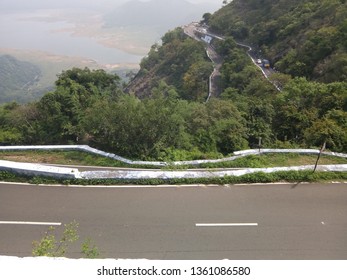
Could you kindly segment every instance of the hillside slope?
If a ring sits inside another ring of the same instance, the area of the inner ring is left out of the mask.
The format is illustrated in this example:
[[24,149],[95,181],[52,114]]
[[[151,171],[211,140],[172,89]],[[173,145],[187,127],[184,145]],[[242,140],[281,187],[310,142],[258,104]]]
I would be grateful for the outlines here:
[[21,61],[9,55],[0,56],[0,103],[16,100],[20,102],[24,100],[28,100],[32,99],[27,95],[32,95],[31,88],[35,83],[39,80],[41,73],[40,69],[35,65],[28,62]]
[[347,2],[343,0],[294,0],[290,1],[278,0],[235,0],[218,11],[210,18],[209,23],[213,30],[224,35],[230,35],[241,41],[249,42],[260,50],[263,55],[270,59],[272,63],[280,72],[289,74],[293,76],[304,76],[311,79],[323,82],[344,81],[347,77]]
[[161,46],[157,44],[153,45],[147,57],[144,58],[141,63],[141,69],[135,78],[128,87],[127,91],[133,93],[139,97],[149,97],[152,93],[152,89],[158,86],[162,81],[174,87],[180,97],[184,99],[193,100],[202,100],[206,99],[208,91],[208,80],[213,68],[212,64],[208,58],[203,44],[192,39],[185,35],[181,28],[178,28],[165,34],[162,39],[163,42]]
[[[235,0],[212,15],[204,15],[204,20],[214,32],[223,35],[225,40],[212,40],[212,45],[223,59],[220,84],[221,92],[219,99],[229,101],[245,120],[247,133],[247,143],[250,147],[267,146],[286,147],[291,145],[320,146],[325,142],[327,148],[344,152],[347,148],[347,128],[346,124],[347,114],[347,37],[346,3],[342,1],[320,1],[246,0]],[[201,67],[204,60],[203,44],[186,37],[179,28],[165,35],[161,46],[154,45],[147,57],[142,60],[140,72],[131,85],[129,90],[139,96],[149,97],[154,89],[158,88],[159,81],[163,80],[177,91],[179,98],[201,102],[201,97],[206,91],[202,85],[207,85],[208,67]],[[260,58],[269,58],[273,66],[281,72],[273,74],[270,79],[281,84],[280,92],[261,74],[260,68],[251,61],[244,48],[238,46],[237,41],[252,45],[255,52]],[[235,131],[229,135],[236,136]],[[199,78],[200,73],[206,74]],[[228,141],[224,142],[228,148]],[[226,149],[219,149],[224,153]]]

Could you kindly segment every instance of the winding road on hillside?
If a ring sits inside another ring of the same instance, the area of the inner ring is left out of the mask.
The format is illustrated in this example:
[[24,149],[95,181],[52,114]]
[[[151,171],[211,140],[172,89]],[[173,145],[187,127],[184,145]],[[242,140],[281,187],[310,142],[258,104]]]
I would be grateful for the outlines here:
[[[287,184],[271,185],[199,187],[195,186],[155,187],[140,186],[108,187],[78,187],[38,186],[1,183],[0,188],[0,255],[21,256],[31,256],[32,240],[39,240],[50,225],[54,226],[60,234],[64,225],[76,220],[79,224],[79,234],[82,242],[87,236],[98,246],[102,258],[163,259],[246,259],[250,260],[259,259],[347,259],[347,184]],[[67,257],[80,258],[80,245],[71,247]]]
[[[219,40],[224,40],[224,38],[218,35],[211,32],[207,28],[196,22],[193,22],[183,27],[185,34],[194,39],[201,42],[204,42],[206,46],[206,52],[213,64],[214,70],[210,77],[209,82],[209,90],[208,97],[206,101],[207,103],[211,97],[217,97],[221,94],[220,85],[221,74],[220,72],[223,62],[223,57],[218,54],[210,43],[208,39],[210,37]],[[241,47],[246,48],[248,55],[252,61],[261,71],[266,79],[270,81],[276,88],[279,92],[282,89],[269,79],[271,75],[275,72],[272,68],[266,68],[261,65],[257,62],[258,58],[253,54],[251,46],[241,43],[237,42],[237,45]]]
[[209,90],[206,102],[208,102],[211,97],[217,97],[221,93],[219,84],[220,84],[221,75],[220,70],[222,66],[223,62],[223,58],[215,51],[212,45],[203,40],[201,36],[205,33],[205,35],[207,31],[200,26],[200,24],[194,22],[190,24],[183,27],[185,34],[194,39],[201,42],[204,42],[206,46],[206,51],[207,55],[212,62],[214,69],[212,73],[209,78]]

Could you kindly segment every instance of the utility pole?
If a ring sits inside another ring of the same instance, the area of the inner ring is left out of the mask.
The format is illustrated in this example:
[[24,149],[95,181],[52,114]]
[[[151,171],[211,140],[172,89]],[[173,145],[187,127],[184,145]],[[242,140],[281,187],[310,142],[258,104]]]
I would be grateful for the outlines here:
[[258,148],[259,146],[259,154],[261,152],[262,142],[262,137],[259,137]]
[[319,160],[323,151],[325,150],[326,146],[326,141],[325,141],[322,146],[318,155],[318,157],[316,161],[315,167],[314,168],[313,172],[314,174],[316,170],[318,165]]

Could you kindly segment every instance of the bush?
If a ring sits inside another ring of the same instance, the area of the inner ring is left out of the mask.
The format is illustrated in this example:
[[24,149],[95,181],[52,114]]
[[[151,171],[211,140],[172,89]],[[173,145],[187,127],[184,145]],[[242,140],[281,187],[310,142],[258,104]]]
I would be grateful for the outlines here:
[[1,173],[6,175],[2,177],[7,177],[11,181],[28,182],[34,184],[53,184],[76,185],[91,185],[95,186],[100,185],[165,185],[169,184],[173,185],[188,184],[194,185],[203,184],[215,184],[219,185],[234,184],[240,184],[242,183],[247,184],[260,183],[283,182],[326,182],[338,180],[347,180],[347,172],[314,172],[310,170],[305,171],[282,171],[270,173],[259,172],[240,176],[230,176],[206,178],[184,178],[162,179],[158,178],[148,179],[92,179],[88,180],[82,179],[71,179],[67,180],[39,177],[27,178],[23,177],[19,177],[13,174],[9,173],[0,172],[0,180],[2,180]]
[[16,175],[12,173],[5,171],[0,171],[0,180],[7,180],[11,181],[15,179],[16,177]]

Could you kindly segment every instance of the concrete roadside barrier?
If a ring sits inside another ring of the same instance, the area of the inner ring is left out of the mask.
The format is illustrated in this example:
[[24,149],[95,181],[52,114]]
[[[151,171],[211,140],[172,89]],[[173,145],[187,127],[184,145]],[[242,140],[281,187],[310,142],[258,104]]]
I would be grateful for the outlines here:
[[[31,176],[44,176],[67,179],[105,179],[109,178],[122,179],[135,179],[158,178],[162,179],[177,178],[205,178],[229,176],[239,176],[259,172],[263,172],[268,173],[280,171],[303,170],[313,170],[313,166],[309,165],[305,166],[279,167],[269,168],[241,168],[237,170],[178,170],[174,171],[170,170],[130,170],[126,171],[122,170],[114,171],[89,171],[81,172],[75,168],[57,167],[31,163],[23,163],[0,160],[0,170],[13,172],[17,174]],[[52,145],[50,146],[5,146],[0,147],[0,151],[48,150],[46,151],[59,150],[68,151],[70,150],[81,151],[113,159],[131,165],[145,165],[157,167],[172,165],[199,165],[205,163],[215,163],[231,161],[245,156],[274,153],[286,153],[309,154],[317,155],[320,150],[308,149],[261,149],[247,150],[235,152],[233,156],[220,159],[184,161],[170,162],[172,163],[151,161],[135,161],[124,158],[114,154],[101,151],[90,147],[86,145]],[[322,165],[318,166],[318,171],[347,172],[347,164],[341,164],[339,165]],[[347,154],[328,152],[322,152],[326,155],[343,158],[347,158]]]
[[60,179],[72,179],[81,178],[79,170],[75,168],[70,168],[51,166],[29,163],[23,163],[8,161],[0,160],[0,170],[5,171],[12,172],[19,175],[23,175],[32,177],[33,176],[39,176],[52,177]]

